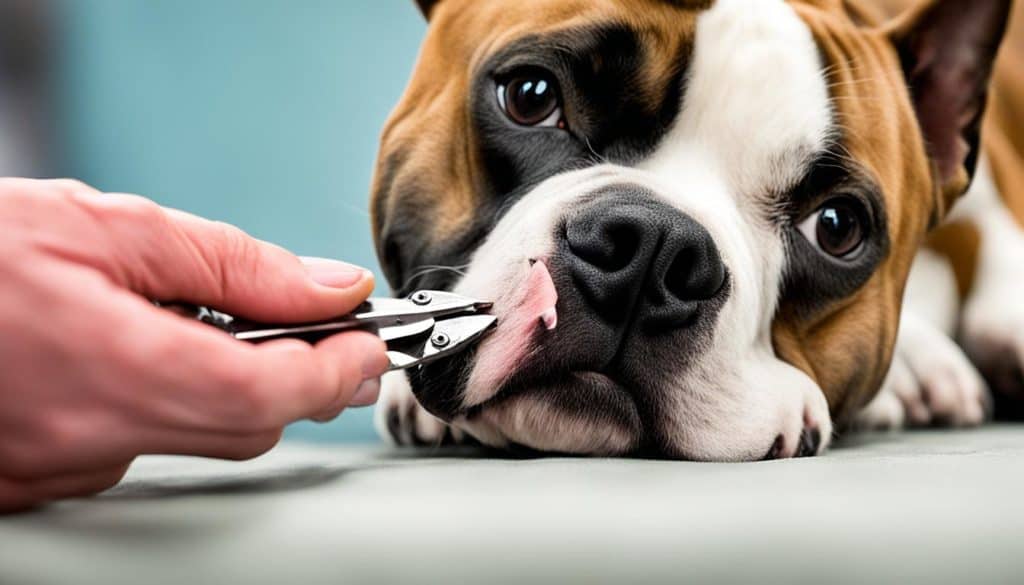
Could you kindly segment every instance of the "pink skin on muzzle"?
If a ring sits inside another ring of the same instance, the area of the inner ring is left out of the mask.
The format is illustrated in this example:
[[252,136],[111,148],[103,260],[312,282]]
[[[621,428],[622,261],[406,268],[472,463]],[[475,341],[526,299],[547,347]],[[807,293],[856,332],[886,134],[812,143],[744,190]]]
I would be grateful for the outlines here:
[[[557,306],[558,294],[548,269],[543,261],[534,261],[518,296],[512,298],[510,303],[499,303],[495,311],[499,319],[497,328],[479,346],[476,364],[468,381],[465,398],[465,407],[474,406],[490,398],[494,391],[527,360],[532,349],[534,336],[538,329],[553,330],[557,325]],[[502,311],[506,306],[511,306],[507,313]]]

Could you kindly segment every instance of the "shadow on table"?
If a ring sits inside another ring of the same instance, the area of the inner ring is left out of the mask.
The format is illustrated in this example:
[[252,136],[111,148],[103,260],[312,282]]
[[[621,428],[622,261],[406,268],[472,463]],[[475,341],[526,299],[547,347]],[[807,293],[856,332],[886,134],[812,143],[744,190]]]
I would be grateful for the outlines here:
[[391,449],[372,450],[372,456],[364,459],[331,461],[331,451],[325,450],[316,462],[295,463],[285,459],[255,468],[246,467],[245,463],[226,463],[205,471],[196,472],[186,468],[182,474],[167,472],[147,477],[129,477],[120,484],[97,497],[102,500],[123,500],[179,497],[199,495],[226,495],[272,493],[310,488],[336,481],[351,473],[372,471],[411,464],[422,465],[443,465],[464,459],[494,457],[496,453],[476,448],[445,448]]
[[[467,460],[482,460],[525,461],[554,457],[550,455],[527,450],[509,452],[478,447],[445,447],[391,448],[385,447],[367,450],[360,458],[344,457],[329,449],[318,451],[311,462],[309,455],[296,461],[285,456],[271,457],[262,465],[259,460],[247,463],[213,463],[196,460],[191,467],[187,460],[175,468],[162,469],[157,473],[130,475],[122,483],[99,496],[101,500],[135,500],[207,495],[228,495],[274,493],[306,489],[334,482],[354,473],[412,466],[437,466],[452,465]],[[900,442],[903,438],[897,433],[851,433],[838,438],[832,449],[840,453],[867,447],[878,447]],[[641,456],[634,459],[651,460]]]

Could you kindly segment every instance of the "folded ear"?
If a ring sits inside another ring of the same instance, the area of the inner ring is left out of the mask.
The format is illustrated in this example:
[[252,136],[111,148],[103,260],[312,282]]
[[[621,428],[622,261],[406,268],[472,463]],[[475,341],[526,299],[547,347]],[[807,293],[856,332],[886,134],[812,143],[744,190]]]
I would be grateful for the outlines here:
[[423,16],[429,20],[433,7],[441,1],[439,0],[416,0],[416,4],[417,4]]
[[892,23],[889,33],[900,55],[919,121],[931,156],[937,168],[947,204],[951,203],[967,189],[975,169],[978,157],[980,124],[985,110],[988,88],[997,51],[1005,32],[1012,0],[927,0]]

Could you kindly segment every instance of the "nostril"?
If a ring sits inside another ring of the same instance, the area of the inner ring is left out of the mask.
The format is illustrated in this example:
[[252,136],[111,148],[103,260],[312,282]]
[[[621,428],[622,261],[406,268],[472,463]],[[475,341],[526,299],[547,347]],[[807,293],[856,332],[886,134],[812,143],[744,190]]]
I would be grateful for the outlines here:
[[711,299],[720,291],[726,279],[725,268],[712,240],[708,238],[697,246],[688,246],[678,252],[664,275],[664,284],[667,291],[677,299],[691,301]]
[[669,293],[677,298],[684,299],[690,298],[689,290],[692,288],[693,274],[694,254],[692,250],[688,249],[683,249],[674,259],[665,275],[664,284]]
[[611,244],[612,250],[603,268],[610,271],[618,271],[628,266],[633,260],[640,245],[640,236],[634,226],[619,224],[610,224],[605,231],[606,237]]
[[570,226],[567,231],[568,246],[575,256],[605,272],[616,272],[626,268],[633,262],[641,243],[641,235],[633,224],[625,222],[608,221],[584,226]]

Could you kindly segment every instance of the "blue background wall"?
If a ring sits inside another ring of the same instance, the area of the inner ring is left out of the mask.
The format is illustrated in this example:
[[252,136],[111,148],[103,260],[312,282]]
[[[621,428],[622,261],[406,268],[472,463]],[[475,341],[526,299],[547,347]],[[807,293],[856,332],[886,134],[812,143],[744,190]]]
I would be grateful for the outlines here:
[[[372,249],[367,210],[368,190],[379,130],[407,81],[426,25],[410,0],[66,0],[58,5],[59,35],[56,133],[58,174],[80,178],[104,190],[141,193],[163,204],[239,225],[255,236],[281,244],[299,254],[339,257],[378,270]],[[349,411],[331,425],[298,424],[288,430],[288,436],[319,440],[374,440],[369,409]]]

